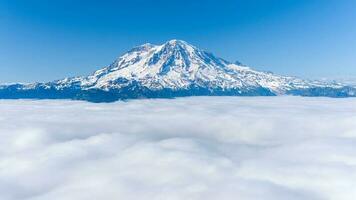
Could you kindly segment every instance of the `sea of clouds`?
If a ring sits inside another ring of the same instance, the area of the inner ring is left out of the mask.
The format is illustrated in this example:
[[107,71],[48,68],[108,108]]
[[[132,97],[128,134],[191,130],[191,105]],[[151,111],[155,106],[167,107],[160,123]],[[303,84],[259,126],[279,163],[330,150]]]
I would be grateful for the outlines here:
[[4,100],[0,102],[0,200],[136,200],[140,199],[151,200],[285,200],[356,200],[356,98],[343,99],[288,97],[193,97],[189,98],[145,100],[99,104],[76,101],[66,101]]

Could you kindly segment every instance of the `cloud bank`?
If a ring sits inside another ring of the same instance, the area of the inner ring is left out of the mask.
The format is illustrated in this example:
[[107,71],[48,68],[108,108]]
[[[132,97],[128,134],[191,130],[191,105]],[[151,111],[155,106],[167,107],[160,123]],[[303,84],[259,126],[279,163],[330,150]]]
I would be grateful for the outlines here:
[[116,199],[193,200],[221,199],[226,200],[296,200],[302,199],[321,200],[325,199],[356,200],[356,99],[302,98],[298,97],[193,97],[173,99],[139,100],[106,104],[93,104],[85,102],[61,101],[0,101],[0,200],[95,200],[99,199],[112,200]]

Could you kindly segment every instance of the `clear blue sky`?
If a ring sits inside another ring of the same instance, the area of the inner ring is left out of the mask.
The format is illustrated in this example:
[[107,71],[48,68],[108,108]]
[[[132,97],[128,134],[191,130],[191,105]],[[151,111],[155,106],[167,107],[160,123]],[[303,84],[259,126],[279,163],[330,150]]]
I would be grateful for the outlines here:
[[136,45],[148,42],[158,44],[173,38],[184,40],[230,61],[238,60],[257,69],[304,77],[331,77],[356,76],[356,0],[236,0],[232,1],[186,0],[127,0],[123,1],[89,0],[0,0],[0,82],[18,82],[47,81],[68,76],[84,75],[109,64],[118,56]]

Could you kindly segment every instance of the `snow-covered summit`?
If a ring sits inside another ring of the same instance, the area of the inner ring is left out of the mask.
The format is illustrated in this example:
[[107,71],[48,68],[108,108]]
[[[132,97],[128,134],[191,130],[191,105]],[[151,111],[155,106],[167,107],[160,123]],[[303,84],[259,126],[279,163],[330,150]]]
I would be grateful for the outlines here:
[[155,45],[148,43],[133,48],[118,58],[110,65],[96,71],[91,75],[83,77],[67,78],[47,83],[25,84],[20,84],[0,87],[0,99],[1,97],[1,90],[6,90],[36,91],[56,93],[53,98],[63,97],[63,93],[70,98],[82,98],[86,99],[100,93],[109,94],[110,98],[117,99],[121,98],[156,97],[166,97],[200,95],[269,95],[292,94],[314,96],[349,96],[356,93],[354,88],[345,88],[345,85],[334,83],[330,83],[319,81],[311,81],[289,76],[282,76],[267,72],[257,71],[237,61],[233,63],[215,56],[211,53],[198,48],[182,40],[170,40],[163,44],[159,45]]
[[313,85],[318,85],[318,83],[303,80],[297,78],[280,76],[269,73],[256,71],[238,62],[232,63],[215,56],[211,53],[200,49],[182,40],[171,40],[161,45],[145,44],[132,49],[117,59],[109,66],[99,70],[87,77],[83,78],[81,86],[85,88],[96,88],[105,90],[118,89],[128,84],[132,81],[138,82],[143,86],[153,90],[157,90],[165,88],[174,89],[186,89],[192,86],[192,85],[212,89],[237,89],[247,87],[262,87],[267,88],[274,92],[282,93],[286,90],[297,87],[304,88]]

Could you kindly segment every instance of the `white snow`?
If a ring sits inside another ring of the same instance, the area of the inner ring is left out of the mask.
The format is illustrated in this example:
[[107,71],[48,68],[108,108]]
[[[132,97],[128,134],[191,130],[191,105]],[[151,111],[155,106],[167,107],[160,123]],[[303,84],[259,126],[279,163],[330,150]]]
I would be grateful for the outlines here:
[[[113,80],[121,78],[138,81],[143,85],[154,90],[157,89],[168,88],[175,89],[186,88],[193,84],[199,85],[203,87],[232,89],[230,88],[257,87],[261,86],[281,94],[290,89],[297,88],[305,88],[322,85],[325,83],[313,82],[291,77],[278,76],[274,74],[256,71],[246,66],[241,66],[227,62],[219,58],[215,57],[211,58],[209,54],[181,40],[172,40],[160,45],[156,45],[146,44],[132,50],[120,57],[108,68],[104,70],[99,70],[84,80],[82,85],[87,87],[94,88],[108,89],[113,88],[119,88],[122,86],[113,84]],[[150,63],[153,59],[157,59],[156,63]],[[166,65],[170,61],[169,70]],[[172,63],[169,59],[173,59]]]
[[[93,88],[107,90],[120,88],[127,85],[133,81],[137,82],[144,86],[153,90],[159,90],[165,88],[180,90],[188,88],[193,85],[213,90],[217,88],[228,89],[235,89],[261,87],[267,88],[277,94],[285,94],[287,90],[315,87],[331,87],[338,88],[344,85],[328,82],[303,80],[295,77],[281,76],[271,73],[256,71],[249,67],[230,63],[183,41],[179,40],[171,40],[161,45],[145,44],[134,48],[117,59],[109,66],[98,70],[91,75],[86,77],[67,78],[57,81],[44,84],[45,88],[53,86],[59,89],[71,87],[80,87],[85,90]],[[22,89],[30,89],[36,87],[38,84],[25,84]],[[127,83],[123,83],[117,80],[126,79]]]

